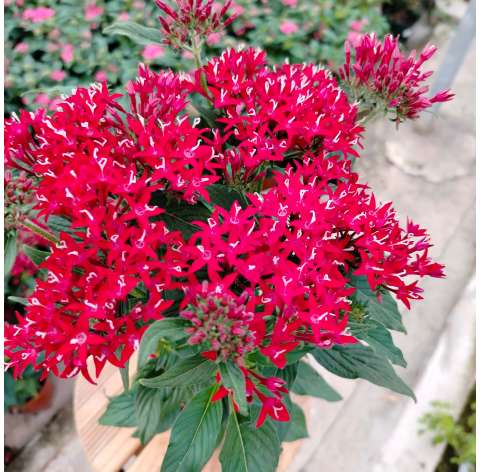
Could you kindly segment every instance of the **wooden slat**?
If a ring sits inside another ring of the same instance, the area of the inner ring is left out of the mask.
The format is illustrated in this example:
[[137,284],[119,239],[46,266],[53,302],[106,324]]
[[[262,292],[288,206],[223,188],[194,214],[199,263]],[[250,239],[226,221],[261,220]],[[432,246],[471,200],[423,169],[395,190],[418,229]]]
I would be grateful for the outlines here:
[[[169,442],[169,432],[156,435],[143,449],[139,440],[131,436],[136,428],[118,428],[99,425],[98,420],[105,410],[108,402],[108,397],[119,394],[123,387],[118,369],[109,364],[104,369],[96,385],[92,385],[84,379],[79,377],[76,383],[74,398],[74,413],[77,430],[89,462],[95,472],[119,472],[123,467],[128,472],[155,472],[159,470]],[[283,444],[283,449],[278,468],[278,472],[285,472],[299,449],[301,441]],[[204,468],[202,472],[222,472],[219,460],[219,451],[216,451],[211,459]],[[131,378],[135,375],[137,356],[131,358],[129,374]],[[299,396],[296,401],[306,412],[308,399]]]

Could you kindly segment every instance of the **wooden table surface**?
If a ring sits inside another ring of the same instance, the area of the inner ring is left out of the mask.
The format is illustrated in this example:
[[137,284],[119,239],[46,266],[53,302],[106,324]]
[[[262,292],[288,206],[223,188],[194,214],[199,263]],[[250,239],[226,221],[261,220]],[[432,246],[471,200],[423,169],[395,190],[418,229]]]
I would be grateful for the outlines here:
[[[136,428],[117,428],[98,424],[98,420],[105,410],[108,402],[108,398],[122,392],[123,388],[118,369],[108,363],[98,380],[97,385],[93,385],[79,376],[76,382],[74,397],[74,412],[76,427],[87,458],[94,472],[154,472],[159,471],[169,440],[169,432],[158,434],[146,445],[142,446],[139,440],[131,436]],[[283,449],[278,468],[278,472],[285,472],[300,446],[301,440],[283,444]],[[221,472],[221,467],[218,458],[218,450],[204,468],[202,472]],[[134,356],[130,363],[130,376],[134,377],[137,360]],[[304,407],[306,398],[298,402]]]

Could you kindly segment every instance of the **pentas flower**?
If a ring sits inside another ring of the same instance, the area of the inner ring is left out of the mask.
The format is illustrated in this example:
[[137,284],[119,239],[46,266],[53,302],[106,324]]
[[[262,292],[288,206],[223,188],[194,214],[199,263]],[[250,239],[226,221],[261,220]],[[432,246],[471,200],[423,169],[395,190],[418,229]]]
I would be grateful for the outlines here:
[[[356,290],[350,285],[350,274],[366,275],[372,290],[388,289],[409,307],[409,300],[420,298],[420,290],[412,276],[442,276],[442,267],[427,258],[427,250],[430,245],[424,230],[408,225],[407,230],[401,227],[390,204],[379,205],[366,186],[357,182],[357,175],[350,171],[348,161],[331,156],[321,160],[307,158],[295,168],[288,167],[285,173],[275,172],[275,185],[263,194],[250,196],[251,205],[244,209],[236,202],[229,211],[217,207],[207,222],[194,222],[199,228],[182,251],[191,281],[197,271],[205,269],[210,279],[221,281],[225,292],[234,289],[248,292],[255,307],[255,318],[265,321],[269,319],[274,321],[273,327],[260,346],[260,351],[281,369],[286,365],[286,355],[302,343],[328,348],[335,344],[353,343],[357,340],[348,334],[347,326],[351,305],[350,298]],[[339,184],[335,187],[331,186],[334,180]]]
[[[221,114],[217,121],[222,127],[222,133],[217,130],[213,141],[223,175],[227,182],[247,182],[264,177],[259,171],[263,163],[270,161],[283,161],[287,156],[291,158],[302,156],[305,151],[334,151],[357,156],[356,148],[363,128],[355,124],[357,109],[347,101],[347,97],[327,70],[313,65],[284,65],[273,69],[267,65],[265,52],[250,48],[243,51],[227,50],[219,57],[212,60],[195,74],[194,90],[207,97]],[[202,86],[202,77],[206,78],[207,90]]]
[[365,35],[358,39],[354,48],[354,62],[351,64],[352,47],[346,40],[346,61],[339,71],[340,76],[357,100],[375,101],[382,111],[394,113],[394,119],[399,122],[408,119],[418,118],[420,112],[427,109],[437,102],[444,102],[452,99],[454,94],[449,91],[442,91],[430,98],[427,95],[429,88],[424,82],[432,75],[432,71],[424,71],[421,66],[432,57],[436,50],[435,46],[426,46],[417,59],[415,51],[408,56],[403,55],[399,48],[398,39],[388,35],[381,42],[373,33]]
[[[350,159],[357,154],[363,129],[358,123],[358,111],[328,72],[312,65],[287,65],[271,69],[261,50],[229,51],[189,74],[155,73],[143,65],[123,94],[112,94],[104,82],[78,89],[62,101],[55,112],[20,113],[5,122],[6,165],[23,171],[35,197],[32,207],[39,226],[61,219],[65,230],[53,236],[49,256],[40,267],[45,276],[39,279],[20,324],[6,327],[6,352],[16,376],[29,365],[65,378],[80,373],[93,382],[86,361],[93,359],[97,377],[107,361],[123,368],[150,322],[167,315],[187,319],[189,340],[211,363],[233,362],[245,377],[246,402],[261,404],[258,426],[268,417],[284,422],[290,418],[282,398],[287,392],[285,381],[258,371],[257,360],[281,369],[289,363],[291,351],[307,346],[323,349],[359,341],[348,329],[356,292],[352,277],[365,276],[370,288],[381,298],[387,290],[409,307],[411,301],[420,298],[419,278],[443,275],[442,266],[430,260],[427,232],[410,221],[403,228],[390,203],[382,205],[352,169]],[[221,375],[215,399],[234,394]],[[204,115],[204,104],[210,104],[214,117]],[[207,8],[209,4],[190,2],[190,8]],[[226,198],[213,197],[220,188]]]
[[[127,361],[138,342],[148,320],[159,319],[171,303],[164,298],[165,290],[177,288],[172,278],[180,269],[176,260],[182,242],[180,234],[169,231],[163,222],[152,220],[163,212],[162,207],[150,205],[155,192],[167,190],[190,201],[211,182],[195,152],[201,131],[190,125],[187,117],[176,119],[175,110],[180,112],[183,105],[181,98],[177,110],[173,102],[162,104],[154,98],[160,82],[150,83],[146,74],[141,82],[149,89],[149,100],[145,100],[145,88],[133,84],[129,91],[134,112],[127,112],[115,101],[119,96],[109,94],[105,86],[96,85],[88,89],[79,89],[59,106],[59,110],[50,117],[40,114],[24,114],[7,122],[8,159],[28,169],[39,181],[35,186],[37,216],[47,221],[54,215],[70,222],[71,234],[61,233],[59,243],[51,248],[52,253],[41,267],[49,272],[46,281],[39,280],[24,317],[7,335],[6,348],[17,376],[29,363],[65,378],[79,372],[90,380],[85,360],[92,355],[99,374],[106,361],[121,366]],[[140,282],[149,294],[148,302],[131,304],[130,293]]]
[[170,3],[160,0],[156,0],[157,6],[165,13],[166,17],[160,16],[159,18],[165,37],[165,42],[175,47],[181,47],[187,42],[193,41],[192,35],[198,38],[203,38],[213,33],[220,32],[235,20],[236,15],[228,15],[228,11],[232,2],[229,0],[218,10],[215,9],[213,0],[176,0]]
[[[276,377],[265,377],[252,370],[241,368],[242,373],[244,374],[246,387],[246,398],[248,403],[251,404],[257,399],[261,404],[261,408],[256,423],[257,428],[261,427],[269,415],[274,421],[286,422],[290,420],[290,416],[286,407],[282,401],[283,395],[289,393],[286,387],[286,383],[283,379]],[[219,372],[216,375],[216,382],[220,385],[217,391],[212,398],[213,402],[218,401],[229,395],[232,397],[235,410],[239,411],[238,403],[232,390],[221,384],[223,380]]]

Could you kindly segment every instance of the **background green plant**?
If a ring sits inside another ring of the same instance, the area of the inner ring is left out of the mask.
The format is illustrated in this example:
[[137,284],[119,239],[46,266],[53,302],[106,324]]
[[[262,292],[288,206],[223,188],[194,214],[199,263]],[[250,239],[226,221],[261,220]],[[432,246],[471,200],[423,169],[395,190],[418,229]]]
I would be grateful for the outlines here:
[[28,366],[21,379],[14,380],[13,376],[10,370],[7,370],[4,374],[4,411],[7,411],[11,407],[25,404],[29,400],[35,397],[40,390],[41,384],[39,379],[41,374],[40,372],[35,372],[31,366]]
[[[31,109],[48,105],[45,93],[52,96],[70,92],[74,87],[87,86],[99,76],[106,76],[111,87],[120,87],[134,77],[139,62],[147,62],[158,68],[188,69],[193,65],[190,58],[165,48],[162,56],[145,60],[142,54],[146,44],[136,44],[125,36],[105,34],[104,29],[115,22],[126,20],[159,30],[157,18],[160,13],[153,0],[98,0],[93,3],[103,11],[91,20],[85,18],[87,1],[65,0],[6,0],[5,5],[5,111],[7,115],[23,107]],[[304,61],[337,64],[342,61],[344,40],[352,30],[353,22],[361,22],[363,31],[375,31],[380,34],[388,31],[387,22],[380,12],[381,0],[297,0],[296,5],[288,6],[288,0],[237,0],[234,8],[240,15],[223,36],[210,38],[207,45],[207,55],[219,54],[225,47],[236,47],[242,44],[258,46],[266,50],[271,61],[278,63],[288,59],[291,63]],[[22,17],[25,9],[47,7],[55,10],[55,16],[37,24]],[[281,25],[288,20],[298,26],[297,32],[285,35],[281,31]],[[61,56],[64,45],[73,45],[73,60],[66,63]],[[65,77],[58,82],[51,77],[54,71],[64,71]]]
[[476,439],[475,434],[476,412],[476,402],[471,402],[462,418],[458,422],[454,417],[452,411],[452,405],[444,402],[436,401],[432,403],[433,410],[425,414],[420,420],[421,428],[420,433],[431,433],[433,444],[447,443],[454,451],[454,454],[449,461],[455,464],[462,464],[464,463],[472,465],[472,471],[474,471],[476,463]]

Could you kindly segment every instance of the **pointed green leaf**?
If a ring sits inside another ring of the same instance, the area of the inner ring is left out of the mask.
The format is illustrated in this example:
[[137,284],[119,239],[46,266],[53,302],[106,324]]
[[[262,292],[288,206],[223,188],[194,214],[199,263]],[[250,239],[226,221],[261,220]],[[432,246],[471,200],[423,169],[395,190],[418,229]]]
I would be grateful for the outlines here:
[[16,233],[11,233],[6,237],[4,247],[4,270],[5,274],[9,274],[15,262],[17,254],[17,237]]
[[196,395],[177,418],[173,426],[169,445],[160,472],[168,472],[201,471],[203,467],[210,457],[215,448],[221,427],[222,415],[222,402],[211,402],[217,387],[209,387]]
[[314,368],[305,362],[300,362],[299,365],[296,379],[292,388],[292,392],[301,395],[307,395],[317,397],[332,402],[342,400],[342,398],[337,391],[334,390],[322,377]]
[[60,216],[52,215],[51,217],[50,215],[47,224],[47,226],[54,231],[58,233],[63,232],[70,232],[71,228],[71,224],[69,220]]
[[140,386],[136,390],[135,405],[137,424],[139,431],[139,438],[143,444],[147,443],[157,432],[159,423],[161,421],[162,407],[164,392],[159,389],[153,389]]
[[234,202],[236,201],[244,208],[248,205],[248,201],[246,196],[241,192],[234,188],[230,186],[219,184],[212,184],[207,188],[211,201],[210,203],[221,207],[227,210],[229,210]]
[[12,302],[21,304],[25,306],[28,306],[29,303],[27,298],[12,296],[8,296],[8,300]]
[[162,338],[175,341],[186,337],[185,328],[188,324],[188,322],[181,318],[164,318],[164,319],[156,321],[146,330],[141,339],[138,362],[139,367],[145,364],[148,360],[148,356],[156,352],[159,342]]
[[387,328],[405,333],[406,331],[402,322],[402,318],[396,302],[391,295],[387,292],[382,293],[382,300],[380,304],[377,297],[371,289],[365,276],[352,276],[350,284],[357,289],[354,295],[355,299],[366,307],[367,312],[371,318],[381,323]]
[[305,438],[309,436],[308,434],[304,412],[301,407],[296,404],[292,402],[289,410],[290,418],[289,427],[285,436],[284,439],[285,442],[289,442]]
[[49,251],[40,250],[34,247],[29,246],[27,245],[23,245],[22,247],[22,251],[31,259],[34,264],[39,265],[50,255]]
[[245,376],[237,365],[230,360],[225,363],[220,364],[219,368],[223,384],[227,388],[232,389],[234,394],[234,398],[239,408],[239,412],[243,415],[247,415],[246,385]]
[[216,368],[216,364],[199,356],[189,357],[191,358],[181,359],[171,368],[157,377],[141,379],[139,382],[146,387],[154,388],[179,387],[196,384],[202,384],[208,382],[214,375]]
[[229,416],[224,444],[220,455],[220,459],[222,466],[222,472],[274,472],[277,466],[281,450],[279,441],[275,429],[269,421],[266,421],[260,428],[256,428],[251,422],[240,422],[232,407],[231,412]]
[[357,378],[362,378],[377,385],[384,387],[401,394],[409,396],[415,400],[415,396],[412,391],[396,373],[392,366],[386,358],[379,355],[371,347],[360,344],[352,344],[354,345],[334,346],[330,349],[318,349],[312,353],[316,360],[324,367],[335,374],[343,377],[352,379]]
[[376,351],[379,355],[387,357],[393,364],[404,367],[408,366],[400,349],[394,344],[391,334],[385,326],[374,320],[368,318],[361,321],[362,322],[350,321],[349,324],[349,328],[352,335],[364,341]]
[[137,23],[129,21],[123,21],[119,22],[116,22],[110,25],[103,30],[103,33],[109,35],[120,35],[125,36],[132,40],[135,44],[145,45],[153,43],[162,43],[162,38],[159,29],[145,27]]
[[130,391],[110,398],[106,410],[100,418],[99,423],[106,426],[132,427],[137,425],[137,420],[135,408],[135,392]]

